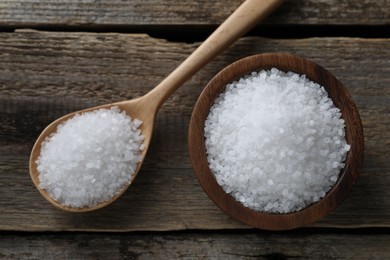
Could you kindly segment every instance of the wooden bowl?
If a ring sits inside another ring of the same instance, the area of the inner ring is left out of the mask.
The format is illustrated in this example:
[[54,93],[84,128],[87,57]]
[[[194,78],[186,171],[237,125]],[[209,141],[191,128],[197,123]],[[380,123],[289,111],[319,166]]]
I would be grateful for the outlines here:
[[[228,66],[218,73],[208,84],[199,97],[192,113],[189,129],[189,148],[192,164],[200,184],[208,195],[225,213],[246,224],[256,228],[271,230],[287,230],[297,228],[319,220],[335,209],[346,197],[358,177],[358,170],[363,162],[364,144],[363,128],[357,108],[349,93],[333,75],[322,67],[306,59],[288,54],[273,53],[251,56],[240,60]],[[297,212],[283,214],[265,213],[256,211],[246,207],[225,192],[217,182],[209,167],[205,148],[204,125],[210,109],[216,97],[225,90],[226,85],[254,71],[267,70],[274,67],[286,72],[290,71],[300,74],[305,74],[309,79],[322,85],[327,91],[335,106],[339,108],[345,121],[346,139],[351,148],[347,155],[344,168],[340,173],[339,179],[321,200]]]

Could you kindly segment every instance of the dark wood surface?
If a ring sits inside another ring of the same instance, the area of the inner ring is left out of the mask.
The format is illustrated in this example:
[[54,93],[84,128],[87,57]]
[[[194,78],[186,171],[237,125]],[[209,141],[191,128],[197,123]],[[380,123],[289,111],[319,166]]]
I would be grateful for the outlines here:
[[291,232],[278,234],[256,231],[214,232],[176,232],[154,233],[125,233],[91,234],[45,233],[37,235],[28,233],[22,236],[18,234],[7,234],[0,243],[0,258],[9,259],[143,259],[229,259],[233,260],[240,259],[295,259],[299,258],[308,259],[388,259],[390,252],[389,242],[390,235],[376,232],[364,232],[360,236],[350,232],[345,233],[335,232]]
[[[223,0],[214,1],[200,0],[196,1],[184,0],[152,0],[148,1],[136,0],[111,0],[99,1],[79,0],[57,1],[45,0],[3,0],[0,4],[0,25],[9,26],[81,26],[98,28],[104,26],[123,26],[158,25],[162,26],[173,25],[218,25],[244,1],[242,0]],[[263,23],[268,24],[276,24],[289,25],[293,24],[310,25],[317,24],[340,25],[387,25],[390,21],[388,6],[388,0],[329,0],[325,1],[311,0],[286,0],[284,5],[272,16]]]
[[[366,145],[365,162],[358,181],[347,201],[328,217],[312,225],[334,227],[366,227],[390,225],[390,193],[387,188],[390,165],[388,159],[389,152],[390,94],[387,89],[389,61],[387,53],[390,45],[390,41],[385,39],[319,38],[296,40],[274,40],[254,37],[243,38],[222,55],[208,65],[168,100],[159,113],[150,151],[136,181],[122,198],[109,207],[92,213],[76,215],[59,211],[46,202],[35,189],[28,174],[28,157],[34,141],[47,124],[64,114],[87,107],[140,96],[155,85],[195,48],[196,44],[172,43],[142,35],[26,31],[22,30],[17,32],[0,34],[0,44],[3,51],[0,57],[2,94],[1,113],[3,123],[0,127],[1,141],[0,169],[2,186],[0,200],[3,212],[0,216],[0,227],[6,230],[94,230],[98,231],[131,230],[212,229],[245,227],[221,212],[207,197],[199,186],[190,164],[187,148],[187,129],[192,108],[202,89],[219,69],[245,55],[274,51],[276,45],[279,51],[293,53],[307,57],[329,69],[348,89],[357,103],[365,130]],[[376,64],[371,67],[363,66],[369,63]],[[112,221],[114,215],[118,220]],[[319,50],[325,50],[319,55]]]
[[[134,184],[120,199],[110,206],[99,211],[82,214],[65,213],[54,208],[36,191],[28,174],[28,157],[34,141],[47,124],[64,114],[88,107],[141,96],[157,84],[195,49],[198,43],[173,42],[141,34],[110,32],[108,25],[120,25],[130,30],[135,26],[142,32],[144,24],[168,32],[191,30],[191,35],[199,29],[220,23],[241,1],[190,2],[186,1],[75,1],[8,1],[0,2],[0,133],[0,259],[70,258],[75,259],[116,258],[251,258],[280,259],[297,257],[310,258],[374,258],[381,259],[390,257],[390,239],[387,234],[390,224],[390,42],[386,35],[375,38],[345,37],[329,37],[294,39],[267,39],[255,35],[243,38],[198,73],[167,101],[158,114],[157,123],[148,156]],[[187,134],[190,115],[196,100],[204,86],[223,67],[240,58],[253,54],[276,51],[290,53],[308,58],[323,66],[336,76],[350,92],[359,109],[365,134],[365,158],[359,178],[346,200],[332,213],[325,218],[295,232],[266,232],[255,230],[229,217],[210,201],[199,185],[191,167],[187,147]],[[371,26],[373,31],[389,27],[389,1],[330,1],[289,1],[264,23],[283,25],[280,34],[288,33],[289,25],[296,24],[315,26],[332,25],[338,34],[350,34],[347,28],[336,25]],[[36,31],[21,28],[37,28],[37,24],[53,26]],[[87,32],[92,27],[108,32]],[[60,31],[53,30],[54,26],[61,26]]]

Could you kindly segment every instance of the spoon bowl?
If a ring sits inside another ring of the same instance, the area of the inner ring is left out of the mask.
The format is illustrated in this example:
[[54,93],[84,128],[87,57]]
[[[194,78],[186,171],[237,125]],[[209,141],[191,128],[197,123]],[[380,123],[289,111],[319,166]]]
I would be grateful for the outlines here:
[[130,183],[109,200],[95,206],[80,208],[73,208],[64,206],[52,198],[46,190],[40,188],[39,183],[39,173],[36,162],[39,157],[41,148],[41,144],[46,138],[55,133],[58,125],[78,113],[86,112],[102,108],[109,108],[113,106],[118,106],[121,111],[125,111],[131,118],[137,118],[144,122],[140,127],[144,139],[143,143],[145,147],[141,154],[142,160],[138,165],[132,177],[131,181],[133,181],[139,170],[145,157],[151,140],[154,122],[158,110],[165,100],[187,80],[205,65],[239,38],[247,32],[282,3],[282,0],[246,0],[224,23],[220,25],[208,39],[204,42],[178,67],[150,92],[143,96],[134,100],[120,102],[91,108],[63,116],[52,123],[41,133],[34,146],[31,153],[29,167],[31,177],[36,187],[44,197],[55,206],[63,210],[74,212],[83,212],[95,210],[101,208],[110,204],[118,198],[128,187]]
[[47,199],[51,204],[60,209],[72,212],[87,212],[102,208],[110,204],[122,195],[127,190],[128,186],[123,187],[118,193],[109,200],[101,203],[95,206],[79,208],[75,208],[63,205],[51,197],[49,193],[44,189],[40,189],[39,173],[37,169],[37,161],[39,157],[41,149],[41,145],[44,140],[51,135],[56,132],[58,125],[78,114],[104,108],[109,109],[114,106],[118,107],[122,111],[123,111],[132,118],[138,118],[144,122],[139,127],[144,137],[143,144],[145,148],[141,152],[142,161],[138,163],[137,167],[131,178],[129,185],[133,182],[142,164],[148,150],[152,135],[154,120],[157,112],[157,108],[150,105],[146,107],[145,102],[147,102],[149,98],[147,95],[142,98],[109,104],[95,107],[68,114],[56,120],[46,127],[36,141],[31,153],[29,167],[31,177],[33,182],[43,197]]
[[[228,66],[218,73],[207,85],[199,97],[193,110],[189,127],[189,151],[193,167],[200,184],[211,200],[225,212],[234,218],[246,224],[259,229],[276,230],[287,230],[297,228],[319,220],[335,209],[346,197],[358,177],[358,170],[362,164],[364,148],[363,128],[357,108],[348,92],[332,74],[320,66],[306,59],[288,54],[272,53],[251,56],[242,59]],[[244,206],[224,191],[218,183],[209,167],[206,151],[204,133],[205,120],[214,101],[225,89],[226,85],[254,71],[268,70],[273,67],[286,72],[290,71],[300,74],[304,74],[311,80],[318,83],[326,89],[335,106],[340,109],[345,123],[346,140],[351,147],[346,157],[345,166],[341,171],[338,180],[322,199],[297,212],[282,214],[266,213],[253,210]]]

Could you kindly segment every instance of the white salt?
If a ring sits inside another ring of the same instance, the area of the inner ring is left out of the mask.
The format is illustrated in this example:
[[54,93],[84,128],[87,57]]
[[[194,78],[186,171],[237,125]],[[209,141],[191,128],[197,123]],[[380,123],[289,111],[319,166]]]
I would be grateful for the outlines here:
[[52,198],[65,206],[77,208],[93,206],[109,200],[129,184],[137,166],[141,159],[141,152],[144,147],[142,143],[144,138],[138,128],[142,122],[138,119],[132,120],[125,112],[121,112],[117,106],[110,109],[101,109],[76,115],[58,126],[57,131],[43,142],[40,156],[37,161],[40,183],[40,187],[48,192]]
[[205,123],[205,143],[209,165],[217,181],[222,188],[245,206],[258,211],[273,213],[286,213],[300,210],[324,197],[326,193],[336,182],[350,146],[346,143],[344,125],[340,110],[336,108],[323,87],[309,80],[305,76],[290,72],[286,73],[273,68],[267,71],[254,72],[226,86],[226,90],[215,101]]

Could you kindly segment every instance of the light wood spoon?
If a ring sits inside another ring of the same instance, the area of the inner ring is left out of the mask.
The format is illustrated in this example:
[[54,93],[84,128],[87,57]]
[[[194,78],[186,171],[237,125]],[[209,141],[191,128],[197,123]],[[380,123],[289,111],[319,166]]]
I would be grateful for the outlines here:
[[41,143],[49,136],[57,130],[57,126],[64,121],[69,119],[76,114],[102,108],[108,108],[116,106],[133,118],[137,118],[144,121],[140,128],[145,138],[144,141],[145,148],[142,152],[142,159],[131,179],[132,183],[138,172],[146,155],[151,140],[154,122],[157,112],[160,107],[173,92],[211,60],[257,24],[261,19],[265,17],[280,5],[284,1],[280,0],[247,0],[202,44],[178,67],[166,78],[150,92],[139,98],[132,100],[113,103],[91,108],[68,114],[58,119],[49,125],[41,134],[38,138],[31,152],[29,167],[32,180],[36,187],[44,197],[55,206],[63,210],[75,212],[81,212],[92,211],[107,206],[117,199],[129,186],[123,187],[120,193],[109,200],[92,207],[75,208],[64,206],[52,198],[46,190],[40,188],[39,183],[39,175],[36,162],[40,154],[41,148]]

